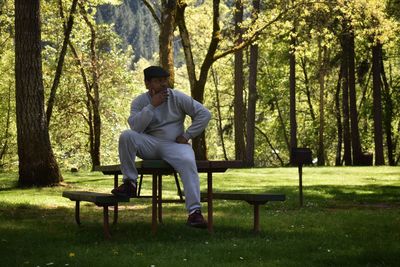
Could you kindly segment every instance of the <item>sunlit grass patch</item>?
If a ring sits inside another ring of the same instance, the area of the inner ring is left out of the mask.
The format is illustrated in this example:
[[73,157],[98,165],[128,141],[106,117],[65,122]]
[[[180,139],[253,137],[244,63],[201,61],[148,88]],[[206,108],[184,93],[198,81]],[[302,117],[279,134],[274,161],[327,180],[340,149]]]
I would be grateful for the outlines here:
[[[206,231],[188,228],[185,223],[187,217],[183,203],[163,204],[164,223],[160,225],[156,236],[151,236],[151,199],[133,199],[128,203],[120,205],[118,225],[111,226],[113,240],[104,240],[102,228],[102,209],[90,203],[82,203],[81,214],[82,226],[78,227],[74,220],[74,203],[61,196],[63,190],[80,190],[102,192],[111,192],[114,177],[91,172],[63,173],[67,186],[42,188],[16,188],[17,174],[0,173],[0,256],[2,265],[8,266],[206,266],[395,266],[400,260],[400,227],[400,201],[398,197],[400,190],[400,167],[328,167],[321,168],[303,167],[304,194],[304,206],[300,209],[298,194],[298,168],[259,168],[230,170],[226,173],[214,175],[214,191],[235,191],[253,193],[286,193],[286,201],[268,203],[260,208],[261,233],[257,235],[252,232],[253,222],[253,207],[242,201],[214,200],[214,221],[215,233],[211,236]],[[163,195],[169,198],[178,198],[173,176],[164,178]],[[145,177],[142,194],[151,194],[151,177]],[[202,190],[206,190],[206,175],[201,175]],[[203,211],[206,215],[206,203]]]

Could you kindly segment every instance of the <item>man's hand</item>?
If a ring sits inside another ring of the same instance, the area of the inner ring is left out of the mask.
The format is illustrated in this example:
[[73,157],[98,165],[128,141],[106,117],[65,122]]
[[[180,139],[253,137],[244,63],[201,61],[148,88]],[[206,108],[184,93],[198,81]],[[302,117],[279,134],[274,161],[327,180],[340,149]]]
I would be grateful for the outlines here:
[[181,135],[176,138],[176,142],[182,144],[189,144],[188,141],[184,136]]
[[160,105],[166,101],[167,101],[168,95],[168,91],[166,90],[161,91],[157,93],[153,90],[151,92],[152,99],[151,100],[151,106],[152,104],[155,108],[156,107]]

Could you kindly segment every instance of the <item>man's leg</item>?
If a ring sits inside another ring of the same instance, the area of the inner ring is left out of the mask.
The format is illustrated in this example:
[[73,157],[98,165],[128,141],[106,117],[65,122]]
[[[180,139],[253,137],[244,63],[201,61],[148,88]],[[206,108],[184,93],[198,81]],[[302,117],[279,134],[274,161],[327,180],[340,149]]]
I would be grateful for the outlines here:
[[121,171],[123,175],[123,184],[119,187],[111,191],[116,195],[135,197],[136,195],[136,182],[138,174],[135,164],[136,154],[143,158],[155,158],[157,151],[157,140],[151,136],[145,134],[141,134],[131,130],[126,130],[121,133],[119,140],[119,155],[121,167]]
[[160,142],[160,146],[159,146],[161,158],[170,164],[180,175],[184,187],[186,207],[189,213],[201,208],[200,199],[200,186],[199,177],[196,164],[194,152],[191,146],[187,144],[180,144],[172,142]]

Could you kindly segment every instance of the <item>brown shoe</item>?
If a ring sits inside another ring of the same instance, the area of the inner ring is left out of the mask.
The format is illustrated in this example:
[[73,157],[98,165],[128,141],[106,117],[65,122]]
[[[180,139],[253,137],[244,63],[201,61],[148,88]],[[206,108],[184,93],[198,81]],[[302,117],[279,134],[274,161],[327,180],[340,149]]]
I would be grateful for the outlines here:
[[113,189],[111,192],[113,195],[123,197],[127,197],[132,198],[137,196],[137,192],[136,187],[137,189],[137,183],[133,181],[126,181],[118,187]]
[[208,225],[206,220],[203,217],[200,210],[196,210],[196,211],[189,215],[188,218],[187,223],[185,223],[189,226],[199,228],[207,228]]

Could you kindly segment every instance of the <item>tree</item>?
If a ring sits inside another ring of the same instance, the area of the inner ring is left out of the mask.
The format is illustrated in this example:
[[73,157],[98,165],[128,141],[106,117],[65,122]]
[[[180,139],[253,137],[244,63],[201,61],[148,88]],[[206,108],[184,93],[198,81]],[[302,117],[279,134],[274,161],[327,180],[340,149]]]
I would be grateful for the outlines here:
[[[244,105],[243,98],[244,84],[243,61],[243,50],[239,50],[234,53],[234,125],[235,147],[235,160],[244,160],[245,158],[244,128],[245,118]],[[236,40],[236,46],[243,42],[242,31],[243,31],[240,25],[243,21],[243,5],[241,0],[235,0],[235,11],[234,20]]]
[[[249,88],[247,109],[246,142],[246,162],[249,167],[254,167],[254,157],[255,135],[255,127],[256,103],[258,98],[257,87],[257,81],[258,59],[258,44],[256,43],[250,46],[250,51],[249,74]],[[253,20],[256,20],[260,11],[260,0],[252,0],[253,8],[253,12],[252,14]]]
[[381,85],[381,61],[380,63],[381,56],[382,46],[379,41],[373,45],[372,50],[372,61],[373,83],[373,107],[374,129],[375,156],[375,165],[384,165],[383,140],[382,115]]
[[44,90],[42,73],[40,4],[40,0],[15,0],[15,70],[16,94],[17,133],[19,164],[19,184],[22,186],[45,186],[57,184],[63,180],[61,175],[51,147],[44,107]]

